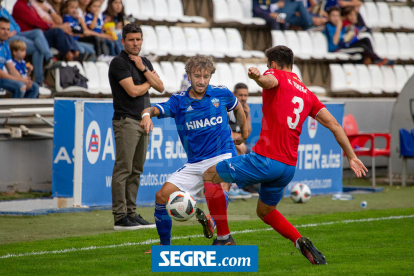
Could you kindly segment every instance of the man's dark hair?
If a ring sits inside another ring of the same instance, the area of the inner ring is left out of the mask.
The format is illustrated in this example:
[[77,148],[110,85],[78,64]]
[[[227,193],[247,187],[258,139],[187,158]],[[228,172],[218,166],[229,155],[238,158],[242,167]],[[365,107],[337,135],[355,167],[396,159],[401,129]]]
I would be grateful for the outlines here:
[[328,16],[329,15],[334,11],[339,11],[337,12],[341,13],[341,9],[339,7],[335,6],[332,7],[330,7],[327,11]]
[[4,17],[0,17],[0,22],[10,23],[10,20]]
[[237,83],[234,88],[234,93],[237,93],[238,89],[248,89],[247,85],[243,83]]
[[132,23],[129,23],[123,27],[122,34],[123,39],[125,39],[128,33],[141,33],[141,37],[142,35],[142,29],[136,25]]
[[276,62],[276,63],[279,67],[284,68],[292,69],[292,68],[294,61],[294,55],[291,49],[285,46],[277,46],[270,48],[265,51],[265,54],[270,64],[272,61]]

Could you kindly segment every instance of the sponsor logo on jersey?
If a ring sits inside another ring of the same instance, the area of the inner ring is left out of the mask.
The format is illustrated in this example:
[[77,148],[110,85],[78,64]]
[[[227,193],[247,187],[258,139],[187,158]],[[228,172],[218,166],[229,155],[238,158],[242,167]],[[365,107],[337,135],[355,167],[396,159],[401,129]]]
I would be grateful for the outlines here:
[[185,110],[188,111],[193,111],[194,110],[191,105]]
[[216,117],[208,118],[197,120],[195,120],[190,122],[186,122],[187,131],[188,130],[190,130],[202,128],[214,126],[223,122],[223,120],[221,116]]
[[217,109],[219,106],[219,99],[215,98],[214,98],[211,100],[213,104]]
[[86,152],[87,157],[88,161],[92,164],[96,163],[99,157],[100,147],[101,144],[100,140],[101,134],[99,126],[97,122],[96,121],[92,121],[89,126],[87,130],[85,142]]
[[317,130],[317,121],[314,119],[310,117],[308,119],[308,133],[310,138],[313,139],[315,137]]

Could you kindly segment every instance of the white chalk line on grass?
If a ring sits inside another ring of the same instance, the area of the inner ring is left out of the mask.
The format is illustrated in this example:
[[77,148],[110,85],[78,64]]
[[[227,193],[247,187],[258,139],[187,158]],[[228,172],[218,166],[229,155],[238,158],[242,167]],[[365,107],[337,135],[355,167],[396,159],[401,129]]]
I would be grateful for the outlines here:
[[[133,243],[127,243],[111,245],[103,246],[93,246],[81,248],[71,248],[59,250],[49,251],[31,252],[19,254],[9,254],[1,256],[0,255],[0,259],[3,259],[15,257],[21,257],[41,255],[50,254],[57,254],[71,252],[86,251],[100,249],[105,249],[123,247],[128,246],[145,245],[158,243],[160,239],[149,239],[143,242]],[[404,216],[391,216],[387,217],[371,218],[352,220],[348,220],[325,222],[308,224],[298,225],[294,226],[297,228],[314,227],[328,225],[343,223],[345,224],[352,223],[367,222],[385,220],[389,220],[410,218],[414,218],[414,215],[408,215]],[[271,228],[263,228],[261,229],[250,229],[239,231],[235,231],[231,232],[232,235],[236,234],[240,234],[256,232],[274,230]],[[187,236],[182,236],[172,237],[172,240],[177,240],[193,238],[200,238],[205,236],[203,235],[189,235]]]

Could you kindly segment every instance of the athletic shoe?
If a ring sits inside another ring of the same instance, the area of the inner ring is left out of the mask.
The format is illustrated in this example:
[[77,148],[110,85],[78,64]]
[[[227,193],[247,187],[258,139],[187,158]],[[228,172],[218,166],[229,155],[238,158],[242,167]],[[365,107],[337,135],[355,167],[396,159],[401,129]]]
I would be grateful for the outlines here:
[[[151,254],[151,252],[152,254],[151,249],[148,250],[143,253],[147,254]],[[157,244],[160,246],[162,246],[162,244]]]
[[46,70],[50,70],[60,67],[62,63],[58,61],[53,58],[52,58],[45,64],[44,69]]
[[326,264],[325,256],[313,246],[312,242],[306,237],[300,237],[296,242],[296,248],[301,251],[302,254],[313,264],[319,265]]
[[249,193],[243,190],[238,188],[237,185],[233,184],[230,189],[228,193],[229,200],[230,199],[247,199],[252,197],[253,196]]
[[127,215],[125,215],[119,220],[114,223],[114,225],[113,229],[116,230],[136,230],[142,228],[142,225],[138,223]]
[[142,218],[140,214],[135,214],[135,216],[134,217],[130,217],[130,219],[141,225],[141,228],[156,228],[156,224],[152,223],[150,223],[144,219]]
[[203,232],[205,237],[209,239],[213,238],[214,234],[215,226],[215,224],[213,220],[210,215],[206,216],[204,212],[199,208],[197,208],[196,213],[196,219],[203,227]]
[[229,238],[225,240],[220,240],[216,239],[213,241],[213,245],[236,245],[235,241],[234,240],[230,234],[229,237]]

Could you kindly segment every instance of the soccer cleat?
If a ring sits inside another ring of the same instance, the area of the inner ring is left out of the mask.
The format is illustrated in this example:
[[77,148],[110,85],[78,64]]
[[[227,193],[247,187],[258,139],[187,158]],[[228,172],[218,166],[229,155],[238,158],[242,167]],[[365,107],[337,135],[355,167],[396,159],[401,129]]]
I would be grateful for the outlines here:
[[[146,254],[151,254],[151,252],[152,254],[151,249],[148,250],[143,253]],[[162,246],[162,244],[157,244],[160,246]]]
[[214,240],[212,245],[236,245],[235,241],[234,240],[230,234],[229,237],[229,238],[225,240],[220,240],[216,239]]
[[215,224],[213,220],[210,215],[206,216],[204,212],[201,209],[197,208],[196,213],[196,219],[203,227],[203,232],[205,237],[209,239],[213,238],[214,234]]
[[296,248],[301,251],[302,254],[313,264],[320,265],[324,264],[326,265],[327,263],[323,254],[315,248],[311,241],[306,237],[300,237],[296,242]]

